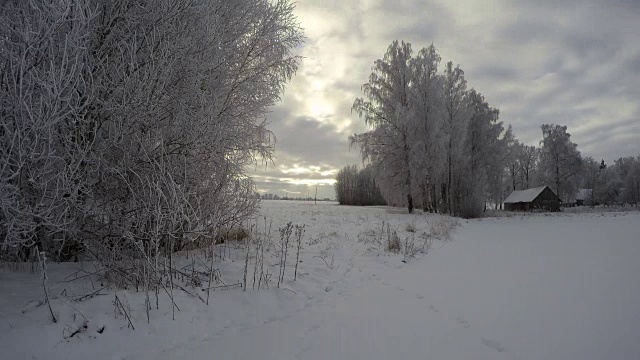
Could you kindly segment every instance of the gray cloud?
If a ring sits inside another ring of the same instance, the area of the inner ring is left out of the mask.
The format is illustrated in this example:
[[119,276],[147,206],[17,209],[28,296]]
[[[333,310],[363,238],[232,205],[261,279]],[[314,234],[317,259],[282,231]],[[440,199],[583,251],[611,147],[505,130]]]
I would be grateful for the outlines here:
[[[361,95],[360,87],[367,79],[374,61],[381,58],[392,40],[404,40],[412,43],[415,52],[433,42],[445,62],[450,60],[462,66],[470,86],[480,91],[491,105],[500,109],[501,120],[512,125],[517,137],[524,143],[537,145],[541,137],[540,126],[545,123],[565,124],[584,156],[592,156],[610,162],[619,157],[640,154],[640,44],[640,2],[633,0],[508,1],[504,0],[476,1],[369,0],[349,1],[304,0],[297,3],[296,12],[309,39],[300,52],[305,58],[296,76],[288,87],[282,101],[269,116],[271,127],[278,138],[276,164],[255,172],[258,185],[261,190],[304,193],[324,179],[327,183],[318,187],[322,197],[333,197],[332,186],[328,184],[339,167],[361,162],[356,148],[349,151],[348,134],[366,131],[366,126],[350,111],[353,100]],[[307,179],[309,184],[299,184]]]

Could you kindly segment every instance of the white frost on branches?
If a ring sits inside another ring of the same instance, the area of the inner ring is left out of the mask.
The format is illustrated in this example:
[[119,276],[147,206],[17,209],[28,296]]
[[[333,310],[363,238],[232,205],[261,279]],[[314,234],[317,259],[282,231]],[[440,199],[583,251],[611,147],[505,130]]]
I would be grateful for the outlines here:
[[500,137],[504,129],[498,119],[498,111],[488,106],[482,95],[473,90],[468,90],[462,69],[450,62],[446,64],[443,74],[437,74],[441,59],[433,45],[419,51],[416,57],[412,57],[411,44],[395,41],[390,45],[384,58],[376,61],[368,83],[363,85],[364,98],[356,99],[352,108],[373,130],[351,136],[351,144],[359,146],[364,161],[368,161],[377,172],[377,184],[389,205],[407,206],[410,213],[416,205],[421,205],[425,211],[440,211],[468,217],[477,216],[482,211],[487,191],[487,180],[495,155],[501,151],[504,143]]
[[293,76],[301,59],[291,52],[304,40],[290,1],[232,0],[120,1],[102,0],[29,1],[8,0],[0,9],[0,254],[25,257],[31,247],[38,245],[59,260],[81,248],[105,263],[124,258],[152,257],[192,242],[211,241],[212,226],[234,226],[255,212],[254,184],[244,173],[245,166],[258,161],[268,161],[274,152],[274,138],[264,118],[270,106],[278,101],[287,81]]

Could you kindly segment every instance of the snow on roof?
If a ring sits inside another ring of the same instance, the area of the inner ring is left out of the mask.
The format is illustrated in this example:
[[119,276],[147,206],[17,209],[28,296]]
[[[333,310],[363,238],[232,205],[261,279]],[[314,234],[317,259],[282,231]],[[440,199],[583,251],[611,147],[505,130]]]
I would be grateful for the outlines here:
[[591,189],[578,189],[575,196],[576,200],[587,200],[591,199],[592,191]]
[[504,201],[504,203],[532,202],[547,186],[542,186],[544,187],[533,188],[525,190],[513,191]]

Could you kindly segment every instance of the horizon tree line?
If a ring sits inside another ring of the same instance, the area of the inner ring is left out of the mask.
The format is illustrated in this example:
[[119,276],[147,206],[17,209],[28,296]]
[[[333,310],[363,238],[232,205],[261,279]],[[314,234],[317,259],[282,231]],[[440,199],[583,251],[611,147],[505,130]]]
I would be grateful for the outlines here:
[[[499,119],[499,110],[489,105],[482,94],[473,88],[469,88],[462,69],[449,60],[440,72],[441,58],[433,44],[414,53],[410,43],[393,41],[382,58],[375,61],[367,83],[362,86],[364,96],[355,100],[352,109],[370,127],[369,131],[349,136],[351,146],[359,147],[363,162],[372,171],[383,198],[389,205],[406,207],[410,213],[419,205],[426,212],[441,212],[463,217],[478,217],[489,205],[500,209],[504,200],[511,191],[548,184],[564,202],[572,201],[578,188],[585,185],[585,163],[576,144],[572,142],[566,126],[547,124],[541,125],[542,137],[539,147],[523,145],[516,138],[510,125],[506,127]],[[637,204],[638,183],[640,176],[636,175],[638,159],[624,160],[624,171],[618,166],[617,177],[628,183],[624,191],[619,188],[620,198]],[[345,180],[337,178],[336,189],[338,194],[344,194]]]

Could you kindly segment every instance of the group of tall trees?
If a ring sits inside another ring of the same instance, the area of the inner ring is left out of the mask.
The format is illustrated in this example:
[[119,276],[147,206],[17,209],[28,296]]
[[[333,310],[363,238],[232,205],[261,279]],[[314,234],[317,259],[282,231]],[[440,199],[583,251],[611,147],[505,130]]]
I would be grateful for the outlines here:
[[[508,180],[506,188],[503,183],[502,199],[512,191],[547,185],[566,203],[572,203],[578,198],[592,205],[596,204],[611,205],[617,204],[621,205],[628,204],[638,205],[640,201],[640,155],[636,157],[622,157],[607,165],[604,160],[597,161],[591,157],[583,157],[577,149],[578,145],[572,142],[566,126],[552,125],[546,124],[541,126],[543,136],[539,147],[523,145],[516,141],[509,147],[507,167]],[[499,198],[493,197],[499,207]]]
[[239,223],[256,210],[255,187],[244,171],[246,165],[272,156],[274,139],[265,124],[265,113],[279,98],[284,86],[297,69],[299,58],[290,52],[302,42],[303,36],[289,0],[178,0],[174,1],[92,0],[49,0],[35,1],[7,0],[0,9],[0,256],[23,256],[36,247],[61,260],[70,249],[82,248],[103,261],[116,251],[121,255],[146,256],[193,241],[205,241],[214,229]]
[[[466,217],[479,216],[488,205],[501,208],[504,200],[511,191],[547,185],[565,202],[573,201],[578,188],[587,186],[585,180],[586,164],[565,126],[547,124],[541,125],[542,137],[538,147],[521,144],[516,138],[510,126],[505,127],[499,119],[499,111],[488,104],[482,95],[473,88],[469,89],[462,69],[449,61],[439,70],[441,59],[433,45],[421,50],[414,56],[410,43],[393,41],[383,58],[375,61],[369,81],[362,86],[364,97],[355,99],[353,109],[371,129],[366,132],[350,136],[350,145],[359,147],[363,160],[373,172],[376,183],[387,203],[396,206],[406,206],[411,213],[417,205],[430,212],[436,211]],[[615,162],[616,171],[598,173],[598,181],[608,183],[611,188],[613,180],[601,180],[607,176],[626,183],[618,187],[616,202],[632,202],[638,191],[637,163],[640,159],[625,158]],[[337,179],[336,187],[339,198],[349,188],[342,173]]]
[[342,205],[386,205],[385,200],[381,193],[379,188],[376,183],[375,174],[371,166],[367,166],[361,169],[354,165],[343,167],[339,172],[336,177],[335,189],[337,201]]
[[581,182],[582,187],[589,190],[584,200],[592,205],[599,204],[605,205],[622,204],[632,204],[636,206],[640,205],[640,155],[636,157],[623,157],[616,160],[610,165],[605,164],[604,161],[597,162],[593,158],[589,157],[585,159]]
[[520,190],[547,185],[564,201],[568,202],[575,199],[575,194],[580,185],[580,181],[583,169],[583,159],[577,145],[571,141],[571,135],[567,131],[567,127],[553,124],[543,124],[541,128],[542,132],[542,140],[540,140],[540,147],[525,145],[514,139],[508,145],[504,156],[506,165],[506,183],[500,183],[501,193],[492,194],[495,203],[500,207],[501,202],[508,193],[515,190]]
[[352,107],[373,130],[351,136],[351,143],[359,147],[364,160],[374,169],[381,192],[389,204],[407,207],[411,213],[415,206],[421,206],[426,211],[439,211],[467,217],[478,216],[483,209],[490,181],[505,146],[511,137],[510,129],[505,131],[502,123],[498,121],[498,110],[489,106],[482,95],[473,89],[468,89],[463,70],[451,62],[445,64],[443,73],[439,73],[441,58],[433,45],[420,50],[414,58],[410,43],[394,41],[383,58],[376,61],[368,83],[363,85],[364,98],[357,98]]

